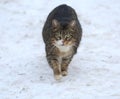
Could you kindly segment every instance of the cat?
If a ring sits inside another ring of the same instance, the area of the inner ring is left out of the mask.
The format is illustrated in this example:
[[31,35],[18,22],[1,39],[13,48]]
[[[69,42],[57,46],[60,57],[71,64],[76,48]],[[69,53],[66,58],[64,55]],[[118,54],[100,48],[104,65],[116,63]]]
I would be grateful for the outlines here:
[[82,37],[82,29],[77,17],[77,15],[74,9],[71,7],[65,4],[61,4],[63,5],[60,5],[51,11],[49,15],[48,16],[43,28],[42,34],[44,43],[45,43],[46,55],[47,60],[49,64],[53,70],[54,76],[56,80],[59,80],[63,77],[61,76],[66,76],[68,73],[68,66],[77,50],[78,47]]

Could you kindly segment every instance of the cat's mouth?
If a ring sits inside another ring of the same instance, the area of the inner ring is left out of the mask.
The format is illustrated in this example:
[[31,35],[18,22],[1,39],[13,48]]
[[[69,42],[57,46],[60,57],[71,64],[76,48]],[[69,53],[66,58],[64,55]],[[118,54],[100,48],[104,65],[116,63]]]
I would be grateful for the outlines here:
[[67,44],[62,40],[57,40],[59,41],[55,41],[54,45],[62,52],[66,52],[70,50],[72,46],[73,45],[69,45]]
[[64,41],[63,40],[59,40],[55,42],[58,46],[65,46]]

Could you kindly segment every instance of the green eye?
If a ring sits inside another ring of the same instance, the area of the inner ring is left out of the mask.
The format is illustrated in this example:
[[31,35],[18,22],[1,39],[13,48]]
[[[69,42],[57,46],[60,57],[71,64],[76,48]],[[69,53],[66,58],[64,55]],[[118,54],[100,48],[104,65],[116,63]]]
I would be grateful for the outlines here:
[[67,35],[68,39],[71,35],[69,34]]
[[72,36],[69,34],[68,34],[64,37],[69,40]]
[[61,39],[61,35],[60,34],[56,34],[55,37],[58,41],[59,40]]

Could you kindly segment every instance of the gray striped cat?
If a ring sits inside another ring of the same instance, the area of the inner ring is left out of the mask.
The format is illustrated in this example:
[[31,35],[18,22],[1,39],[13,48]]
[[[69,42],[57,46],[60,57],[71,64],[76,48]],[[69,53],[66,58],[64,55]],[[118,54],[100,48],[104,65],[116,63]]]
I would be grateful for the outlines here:
[[46,56],[49,64],[53,70],[54,76],[56,80],[59,80],[63,77],[61,76],[66,76],[68,72],[68,66],[72,59],[74,55],[77,51],[77,49],[81,40],[82,35],[82,31],[81,26],[78,20],[75,10],[69,6],[65,5],[61,5],[57,7],[48,15],[48,16],[44,26],[43,29],[42,33],[43,35],[43,39],[45,43],[46,52]]

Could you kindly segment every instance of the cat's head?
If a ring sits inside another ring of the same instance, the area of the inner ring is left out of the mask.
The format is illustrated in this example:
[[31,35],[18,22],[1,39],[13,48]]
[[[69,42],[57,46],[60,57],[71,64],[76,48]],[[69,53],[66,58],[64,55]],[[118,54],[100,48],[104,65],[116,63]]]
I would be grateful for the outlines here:
[[52,22],[52,33],[53,31],[52,39],[53,43],[56,43],[61,46],[70,46],[74,45],[75,41],[76,29],[75,30],[76,26],[76,22],[77,21],[73,20],[68,23],[63,22],[62,24],[58,21],[55,19],[53,19]]

